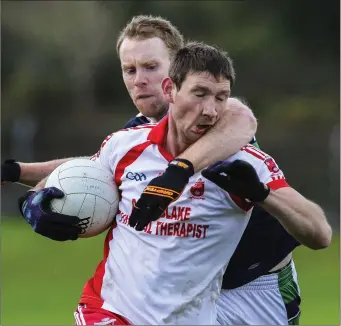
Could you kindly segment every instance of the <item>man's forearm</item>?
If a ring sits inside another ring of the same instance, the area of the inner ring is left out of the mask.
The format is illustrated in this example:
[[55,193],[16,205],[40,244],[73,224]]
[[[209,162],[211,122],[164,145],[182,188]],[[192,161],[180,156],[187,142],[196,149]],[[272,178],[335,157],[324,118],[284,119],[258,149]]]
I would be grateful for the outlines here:
[[222,116],[212,128],[202,137],[177,157],[188,160],[193,164],[195,172],[199,171],[204,168],[220,160],[223,160],[231,156],[237,152],[250,141],[255,134],[257,129],[257,121],[250,109],[240,101],[234,98],[230,98],[228,101],[228,107],[224,112]]
[[46,183],[49,176],[48,174],[47,176],[38,182],[31,190],[32,191],[38,191],[44,188]]
[[40,181],[51,173],[60,165],[75,158],[66,158],[64,159],[59,159],[45,162],[29,163],[18,162],[20,166],[21,171],[20,176],[20,182],[29,186],[34,186]]
[[293,189],[288,187],[289,188],[281,188],[275,191],[271,191],[269,195],[264,202],[260,204],[260,205],[278,220],[288,232],[302,244],[312,249],[322,249],[328,247],[331,241],[332,231],[322,210],[319,206],[305,198]]

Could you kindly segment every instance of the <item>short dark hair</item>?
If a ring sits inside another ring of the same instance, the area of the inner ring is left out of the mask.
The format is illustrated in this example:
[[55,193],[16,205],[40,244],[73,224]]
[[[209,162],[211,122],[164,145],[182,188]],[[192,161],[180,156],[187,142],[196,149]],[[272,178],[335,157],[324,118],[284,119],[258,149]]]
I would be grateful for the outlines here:
[[176,53],[169,70],[169,76],[179,90],[188,73],[194,73],[207,72],[211,74],[216,78],[223,77],[230,81],[232,87],[235,80],[235,73],[232,61],[227,53],[215,47],[199,42],[189,42]]

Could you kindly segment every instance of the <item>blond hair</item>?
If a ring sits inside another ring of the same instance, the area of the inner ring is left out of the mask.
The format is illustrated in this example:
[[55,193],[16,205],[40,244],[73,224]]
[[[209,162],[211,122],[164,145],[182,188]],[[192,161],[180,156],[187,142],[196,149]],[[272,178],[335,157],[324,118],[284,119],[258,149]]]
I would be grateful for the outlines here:
[[159,37],[163,41],[169,52],[171,59],[175,55],[178,50],[184,46],[184,39],[182,35],[178,29],[169,21],[159,16],[143,15],[139,15],[134,17],[127,24],[120,33],[116,45],[116,50],[118,54],[122,43],[125,38],[143,40],[155,37]]

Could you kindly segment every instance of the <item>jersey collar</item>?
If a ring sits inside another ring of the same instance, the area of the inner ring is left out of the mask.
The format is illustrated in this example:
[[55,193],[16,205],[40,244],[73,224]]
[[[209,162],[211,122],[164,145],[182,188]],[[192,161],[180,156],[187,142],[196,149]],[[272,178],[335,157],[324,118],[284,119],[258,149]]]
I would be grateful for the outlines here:
[[164,147],[165,142],[168,129],[168,115],[166,115],[151,131],[148,136],[148,139],[151,143],[156,144],[162,147]]
[[147,117],[143,115],[142,114],[142,113],[140,113],[135,116],[137,117],[142,117],[146,118],[149,122],[154,123],[158,122],[153,118],[151,117]]

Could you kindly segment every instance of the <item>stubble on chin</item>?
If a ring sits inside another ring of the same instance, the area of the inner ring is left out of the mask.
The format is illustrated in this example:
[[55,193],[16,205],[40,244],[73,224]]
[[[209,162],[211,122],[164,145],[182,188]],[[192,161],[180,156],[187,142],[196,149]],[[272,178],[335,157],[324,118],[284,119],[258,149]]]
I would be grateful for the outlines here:
[[157,114],[156,114],[155,118],[159,121],[165,116],[167,115],[169,106],[168,104],[160,104],[156,109]]

